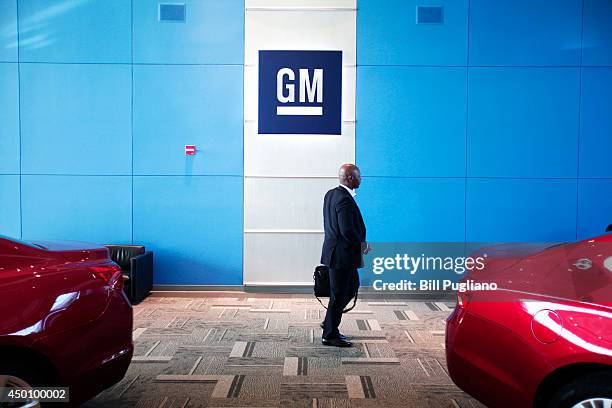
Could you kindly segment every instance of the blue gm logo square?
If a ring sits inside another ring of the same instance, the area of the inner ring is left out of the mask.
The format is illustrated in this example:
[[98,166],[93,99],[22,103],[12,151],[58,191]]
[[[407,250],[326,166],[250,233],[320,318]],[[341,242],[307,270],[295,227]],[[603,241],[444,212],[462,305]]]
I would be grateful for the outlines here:
[[259,89],[258,134],[341,134],[342,69],[342,51],[273,51],[261,50],[259,54]]

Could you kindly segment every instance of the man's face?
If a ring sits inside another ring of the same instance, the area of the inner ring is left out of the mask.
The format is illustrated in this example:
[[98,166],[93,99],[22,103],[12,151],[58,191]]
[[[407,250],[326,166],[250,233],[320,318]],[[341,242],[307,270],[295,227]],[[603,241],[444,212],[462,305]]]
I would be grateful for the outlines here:
[[358,189],[361,183],[361,177],[360,172],[358,168],[356,168],[352,173],[350,176],[349,181],[351,184],[350,188],[351,187],[353,189]]

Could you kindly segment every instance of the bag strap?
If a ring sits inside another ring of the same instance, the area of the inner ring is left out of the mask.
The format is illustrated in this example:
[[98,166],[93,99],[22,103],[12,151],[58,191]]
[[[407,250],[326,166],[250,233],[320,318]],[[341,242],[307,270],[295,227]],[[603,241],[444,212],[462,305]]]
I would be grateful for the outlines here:
[[344,310],[343,309],[343,313],[347,313],[355,308],[358,296],[358,288],[355,293],[355,295],[353,301],[353,305],[350,307]]
[[320,304],[325,308],[323,309],[327,309],[327,308],[323,303],[318,296],[317,297],[315,293],[315,295],[316,299],[318,300]]
[[[348,308],[343,310],[342,313],[347,313],[355,308],[358,296],[358,289],[357,289],[354,296],[353,300],[353,304],[352,306]],[[328,308],[323,304],[323,303],[318,296],[315,295],[316,298],[322,306],[326,309]]]

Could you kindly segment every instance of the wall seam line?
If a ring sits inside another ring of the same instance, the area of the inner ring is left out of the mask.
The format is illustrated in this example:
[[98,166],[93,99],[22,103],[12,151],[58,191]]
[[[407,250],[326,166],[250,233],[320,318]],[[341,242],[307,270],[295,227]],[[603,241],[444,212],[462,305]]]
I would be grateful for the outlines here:
[[130,8],[131,14],[131,65],[130,63],[131,71],[131,243],[134,244],[134,24],[133,11],[134,9],[133,0],[131,0]]
[[[233,174],[198,174],[186,176],[183,174],[134,174],[133,177],[226,177],[268,179],[287,178],[296,179],[337,179],[336,175],[324,176],[276,176],[272,175],[268,176],[246,176]],[[467,179],[516,180],[576,180],[576,177],[531,177],[509,176],[468,176]],[[51,173],[21,173],[24,176],[68,177],[131,177],[131,174],[73,174]],[[467,178],[463,175],[459,176],[400,176],[378,175],[365,175],[361,178],[378,178],[401,179],[462,179]],[[578,177],[579,180],[612,180],[612,177],[588,177]],[[19,176],[19,173],[0,173],[3,176]]]
[[245,265],[246,253],[245,248],[246,244],[245,235],[245,224],[246,214],[245,207],[246,209],[245,201],[246,197],[245,190],[245,142],[244,144],[245,136],[245,111],[246,105],[245,92],[246,80],[245,76],[246,48],[246,23],[247,13],[245,0],[243,3],[243,25],[242,27],[243,31],[242,76],[243,85],[242,83],[242,98],[243,102],[242,109],[242,182],[242,231],[241,238],[242,258],[241,279],[242,285],[244,285]]
[[246,59],[246,2],[243,0],[242,15],[243,13],[242,20],[242,233],[240,237],[242,240],[242,269],[240,272],[240,279],[243,285],[244,285],[245,254],[245,249],[246,243],[244,237],[245,229],[246,209],[245,196],[246,198],[245,189],[245,174],[246,174],[244,166],[244,134],[245,130],[244,121],[244,112],[246,105],[245,91],[246,81],[245,75],[246,75],[245,67]]
[[[238,67],[243,66],[243,64],[229,63],[159,63],[119,62],[97,61],[62,62],[56,61],[22,61],[21,64],[27,64],[34,65],[38,64],[43,65],[119,65],[164,66],[234,66]],[[0,63],[16,63],[13,61],[0,61]]]
[[577,160],[576,167],[576,205],[575,228],[575,237],[578,241],[579,215],[579,195],[580,173],[580,150],[581,128],[582,91],[582,73],[583,51],[584,25],[584,9],[585,1],[581,0],[581,21],[580,44],[579,71],[579,79],[578,112],[577,137],[577,141],[576,156]]
[[466,105],[465,116],[465,166],[464,189],[464,242],[467,243],[468,229],[468,210],[467,206],[468,198],[467,200],[468,190],[468,137],[469,105],[469,78],[470,46],[470,24],[471,2],[472,1],[468,0],[466,40],[466,97],[465,101]]
[[[363,67],[395,67],[418,68],[491,68],[532,68],[537,69],[566,68],[564,69],[573,68],[579,68],[581,65],[478,65],[466,64],[468,65],[444,64],[358,64]],[[585,67],[598,68],[608,68],[612,67],[608,65],[584,65]]]
[[19,1],[15,0],[16,6],[17,54],[18,95],[18,121],[19,143],[19,230],[20,238],[23,239],[23,198],[22,177],[23,179],[22,170],[22,135],[21,112],[21,92],[20,51],[20,36],[19,13]]

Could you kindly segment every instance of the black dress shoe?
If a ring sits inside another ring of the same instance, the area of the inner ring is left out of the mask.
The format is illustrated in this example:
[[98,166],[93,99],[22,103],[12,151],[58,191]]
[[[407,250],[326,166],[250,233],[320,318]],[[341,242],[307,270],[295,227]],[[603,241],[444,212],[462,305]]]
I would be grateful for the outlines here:
[[354,343],[347,341],[340,338],[335,338],[333,339],[322,339],[322,344],[326,346],[345,347],[352,347]]
[[[339,338],[346,341],[347,339],[348,341],[348,337],[340,333],[338,337]],[[324,328],[324,323],[322,323],[321,322],[320,326],[323,330]]]

